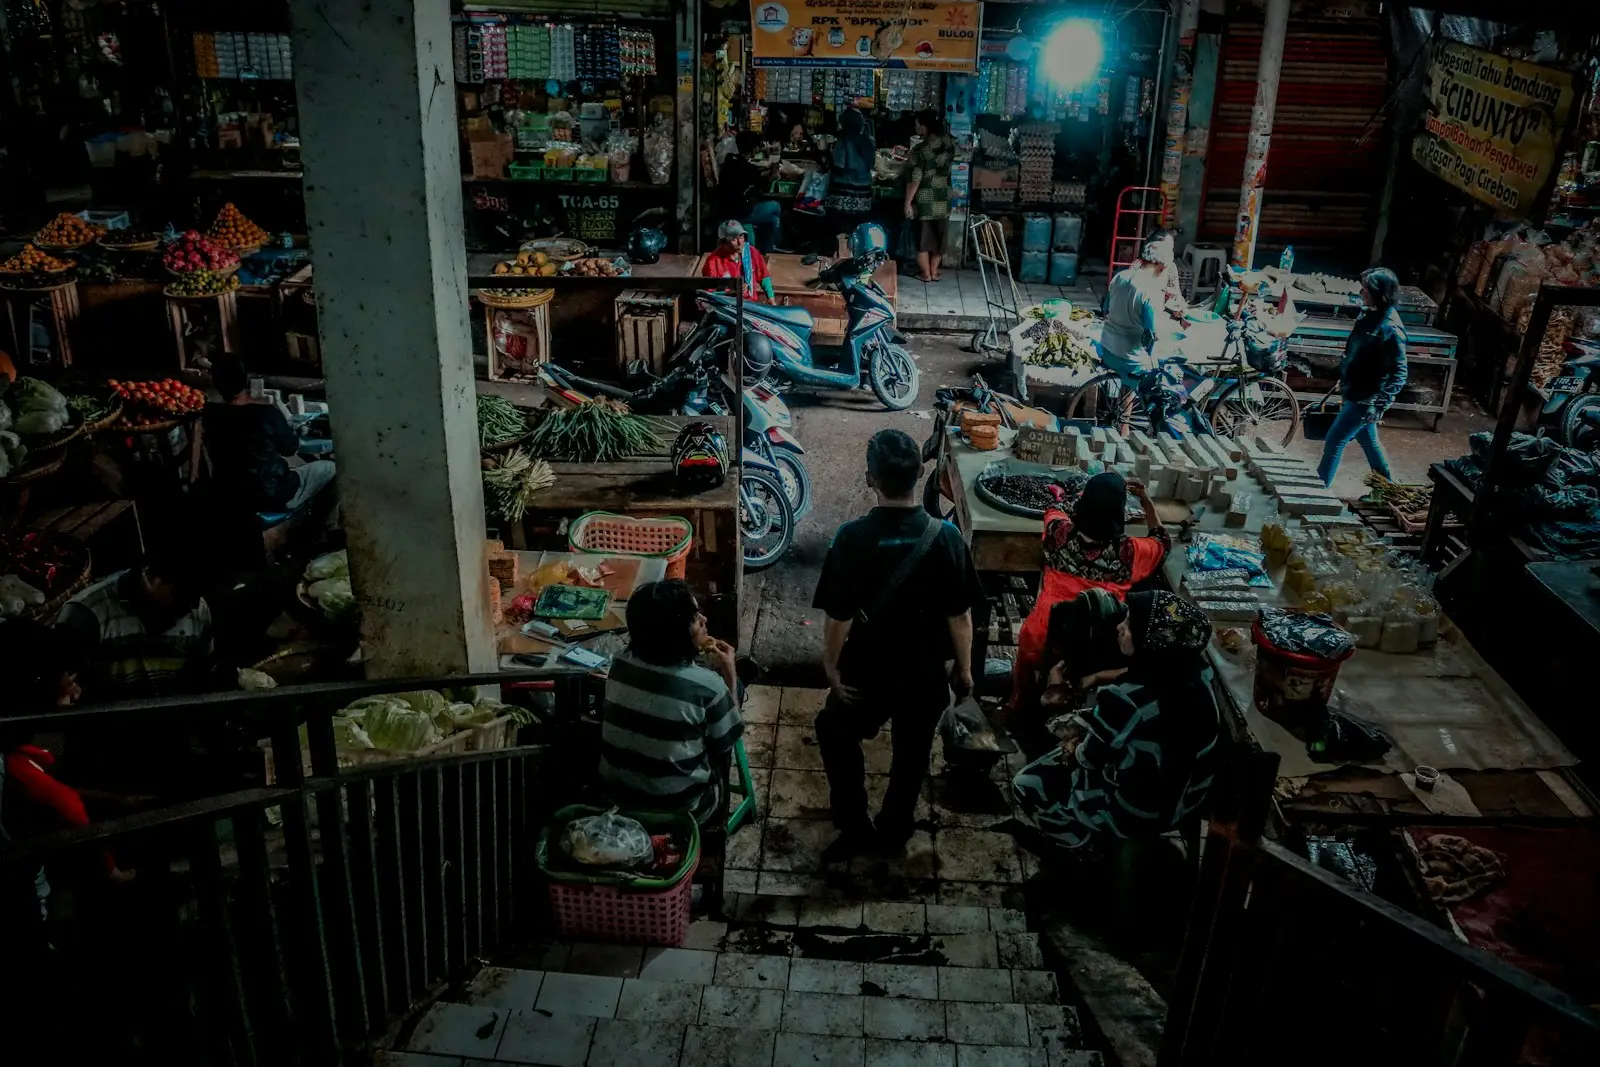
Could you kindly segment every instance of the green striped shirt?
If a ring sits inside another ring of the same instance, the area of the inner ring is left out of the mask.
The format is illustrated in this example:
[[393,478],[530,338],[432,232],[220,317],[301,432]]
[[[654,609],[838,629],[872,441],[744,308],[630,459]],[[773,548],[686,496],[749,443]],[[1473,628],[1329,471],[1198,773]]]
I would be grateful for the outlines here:
[[728,754],[742,735],[744,725],[722,677],[695,663],[657,667],[623,652],[614,658],[605,690],[601,742],[600,775],[619,807],[647,811],[688,810],[702,823],[716,811],[720,792],[711,759]]

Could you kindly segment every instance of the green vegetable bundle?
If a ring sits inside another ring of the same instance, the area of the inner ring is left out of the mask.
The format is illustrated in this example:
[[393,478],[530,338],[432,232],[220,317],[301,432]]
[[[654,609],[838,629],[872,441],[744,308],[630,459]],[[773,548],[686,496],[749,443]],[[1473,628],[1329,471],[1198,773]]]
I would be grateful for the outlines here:
[[548,463],[534,459],[521,449],[513,449],[496,461],[495,465],[482,473],[486,505],[490,511],[512,522],[519,521],[536,494],[554,483],[555,477]]
[[527,432],[527,421],[525,412],[501,397],[484,395],[478,397],[476,411],[481,447],[493,446],[520,437]]
[[659,451],[668,444],[655,420],[631,413],[625,405],[603,398],[581,403],[572,409],[549,411],[542,417],[527,442],[528,451],[535,457],[586,462],[609,462]]

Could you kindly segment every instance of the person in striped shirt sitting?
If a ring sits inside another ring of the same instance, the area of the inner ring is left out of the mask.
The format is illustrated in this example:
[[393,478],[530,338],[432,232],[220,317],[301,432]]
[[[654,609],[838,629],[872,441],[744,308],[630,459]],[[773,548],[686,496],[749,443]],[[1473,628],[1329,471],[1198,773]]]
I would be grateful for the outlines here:
[[[738,692],[734,647],[707,634],[705,619],[686,583],[676,579],[644,584],[635,590],[626,608],[630,647],[613,658],[605,690],[602,718],[600,776],[614,803],[625,810],[659,812],[688,810],[703,827],[714,823],[726,804],[729,756],[744,730],[734,695]],[[701,665],[702,653],[714,668]]]

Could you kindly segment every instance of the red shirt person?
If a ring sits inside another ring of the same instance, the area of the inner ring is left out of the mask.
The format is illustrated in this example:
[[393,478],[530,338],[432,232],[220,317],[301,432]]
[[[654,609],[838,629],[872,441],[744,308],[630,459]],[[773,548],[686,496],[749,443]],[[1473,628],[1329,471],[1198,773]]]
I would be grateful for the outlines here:
[[[1089,479],[1071,514],[1059,507],[1048,510],[1044,518],[1043,545],[1045,563],[1038,599],[1020,631],[1014,668],[1012,708],[1022,708],[1041,692],[1040,674],[1053,665],[1045,661],[1051,607],[1092,588],[1104,589],[1120,602],[1135,584],[1153,575],[1172,545],[1142,483],[1126,483],[1120,474],[1106,472]],[[1150,537],[1124,536],[1126,497],[1130,491],[1142,502]]]
[[768,303],[777,303],[765,256],[750,243],[742,223],[736,220],[728,220],[719,227],[719,246],[706,257],[702,272],[703,277],[720,278],[743,278],[744,300],[759,301],[763,293]]

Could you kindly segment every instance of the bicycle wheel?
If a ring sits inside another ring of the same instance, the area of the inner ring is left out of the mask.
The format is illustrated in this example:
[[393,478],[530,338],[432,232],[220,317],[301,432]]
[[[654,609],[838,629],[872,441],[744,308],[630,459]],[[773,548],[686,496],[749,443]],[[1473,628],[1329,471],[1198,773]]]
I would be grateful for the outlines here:
[[1216,433],[1230,437],[1242,443],[1258,436],[1286,446],[1295,438],[1301,427],[1301,407],[1298,399],[1290,388],[1281,378],[1266,377],[1255,379],[1229,382],[1219,394],[1209,410],[1209,416]]
[[1114,428],[1121,434],[1127,434],[1132,428],[1147,429],[1147,419],[1138,409],[1134,391],[1122,384],[1117,374],[1105,371],[1070,393],[1062,408],[1062,418],[1090,420],[1092,425]]

